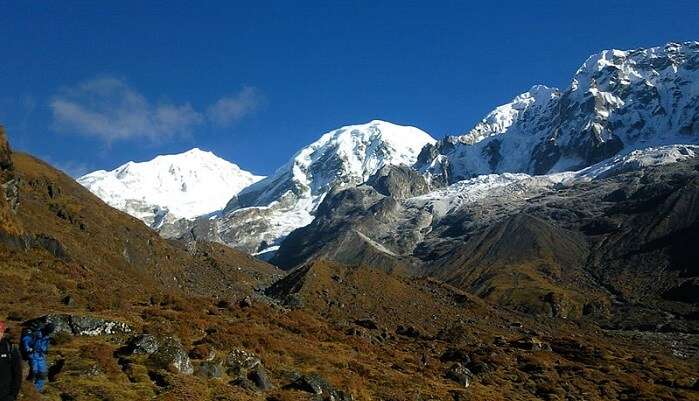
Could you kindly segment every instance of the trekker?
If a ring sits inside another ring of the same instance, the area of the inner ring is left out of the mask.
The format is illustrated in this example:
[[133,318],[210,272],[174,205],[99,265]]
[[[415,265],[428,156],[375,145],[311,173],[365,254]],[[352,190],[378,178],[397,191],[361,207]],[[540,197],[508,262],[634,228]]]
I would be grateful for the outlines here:
[[23,353],[28,360],[30,365],[30,377],[33,378],[35,387],[37,391],[42,392],[46,381],[48,377],[48,366],[46,358],[50,340],[50,336],[55,327],[52,323],[48,323],[35,330],[29,329],[22,335],[22,349]]
[[16,346],[13,345],[9,338],[4,338],[6,327],[4,322],[0,320],[0,401],[13,401],[17,399],[21,384],[22,371],[20,354]]

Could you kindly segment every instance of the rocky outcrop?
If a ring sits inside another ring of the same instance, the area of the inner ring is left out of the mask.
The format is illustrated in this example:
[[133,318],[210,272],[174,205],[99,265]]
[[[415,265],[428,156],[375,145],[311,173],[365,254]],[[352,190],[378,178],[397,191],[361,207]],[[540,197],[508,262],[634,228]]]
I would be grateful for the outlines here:
[[396,199],[403,199],[424,194],[429,191],[429,186],[425,178],[415,170],[407,166],[385,166],[370,177],[366,184],[374,188],[376,191],[385,196],[390,196]]
[[34,327],[43,325],[47,323],[52,323],[55,327],[55,333],[63,333],[76,336],[90,336],[121,335],[131,333],[132,329],[129,325],[123,322],[99,318],[86,315],[56,314],[51,314],[25,322],[24,325],[28,327]]

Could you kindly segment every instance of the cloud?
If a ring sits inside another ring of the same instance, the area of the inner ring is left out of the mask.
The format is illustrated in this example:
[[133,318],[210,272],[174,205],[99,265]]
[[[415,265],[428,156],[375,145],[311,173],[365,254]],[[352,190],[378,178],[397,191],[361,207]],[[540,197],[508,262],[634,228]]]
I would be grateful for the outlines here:
[[138,138],[145,138],[155,142],[178,136],[187,136],[193,128],[203,122],[204,117],[187,103],[180,105],[162,102],[153,103],[127,84],[124,80],[112,77],[98,77],[83,82],[73,87],[62,89],[50,102],[54,125],[58,130],[96,137],[108,142]]
[[207,116],[211,122],[218,126],[225,127],[229,126],[257,110],[264,101],[264,97],[259,90],[253,87],[244,87],[241,91],[235,94],[221,98],[207,109]]

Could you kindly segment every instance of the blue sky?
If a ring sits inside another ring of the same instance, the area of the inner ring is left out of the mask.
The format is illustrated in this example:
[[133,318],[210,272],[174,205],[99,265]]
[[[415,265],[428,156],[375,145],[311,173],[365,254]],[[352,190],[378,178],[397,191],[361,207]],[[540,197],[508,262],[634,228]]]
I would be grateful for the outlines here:
[[270,174],[300,148],[335,127],[378,119],[418,126],[438,138],[468,130],[487,112],[537,83],[565,88],[579,65],[591,54],[603,49],[649,47],[672,41],[699,40],[699,1],[549,1],[428,2],[396,1],[301,1],[207,2],[193,7],[194,2],[21,2],[0,0],[0,123],[4,124],[14,147],[40,157],[74,175],[99,168],[111,169],[129,160],[147,160],[158,154],[180,152],[196,146],[211,151],[258,174]]

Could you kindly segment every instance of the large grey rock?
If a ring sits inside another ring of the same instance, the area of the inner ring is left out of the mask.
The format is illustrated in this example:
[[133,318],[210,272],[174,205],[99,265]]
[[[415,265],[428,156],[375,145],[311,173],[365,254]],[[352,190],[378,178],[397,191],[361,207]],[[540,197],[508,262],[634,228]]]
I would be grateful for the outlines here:
[[228,374],[232,376],[246,376],[248,372],[261,365],[262,363],[259,357],[253,353],[242,349],[235,349],[229,353],[226,359],[226,365]]
[[159,349],[160,343],[158,339],[154,335],[148,334],[142,334],[132,339],[129,346],[131,353],[138,354],[147,354],[149,355],[154,353]]
[[50,314],[24,323],[28,326],[40,324],[51,323],[55,326],[55,333],[64,333],[77,336],[87,336],[116,335],[131,333],[132,329],[127,323],[111,320],[85,315],[57,314]]
[[142,334],[131,339],[125,351],[130,354],[142,354],[147,355],[147,360],[151,367],[158,369],[174,369],[177,373],[192,374],[194,370],[192,363],[186,351],[178,338],[174,336],[165,336],[161,337],[148,334]]
[[180,341],[176,337],[168,336],[160,340],[157,350],[150,355],[149,360],[152,363],[157,367],[167,369],[171,367],[179,373],[188,374],[192,374],[194,370],[190,359]]
[[248,379],[252,381],[259,390],[264,391],[272,389],[273,385],[265,368],[258,364],[253,370],[248,373]]

